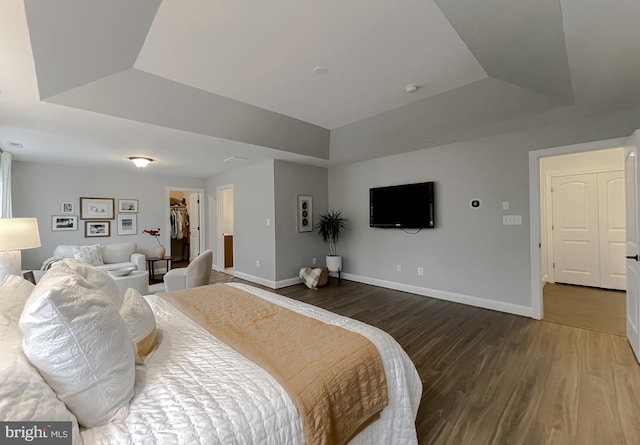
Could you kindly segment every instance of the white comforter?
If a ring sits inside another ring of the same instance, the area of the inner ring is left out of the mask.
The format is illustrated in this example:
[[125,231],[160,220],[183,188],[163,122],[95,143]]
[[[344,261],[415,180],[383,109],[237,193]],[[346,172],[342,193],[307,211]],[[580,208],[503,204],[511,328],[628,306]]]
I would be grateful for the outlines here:
[[[146,297],[155,312],[158,326],[162,332],[162,342],[145,366],[137,367],[136,394],[131,402],[128,415],[103,426],[82,431],[84,444],[304,444],[302,426],[294,406],[284,389],[265,371],[214,337],[159,297],[152,295]],[[365,335],[377,346],[383,361],[389,393],[389,405],[383,411],[380,418],[371,424],[352,440],[351,444],[417,444],[414,422],[422,392],[422,385],[414,366],[406,354],[390,335],[376,328],[313,306],[242,284],[231,284],[300,313]]]

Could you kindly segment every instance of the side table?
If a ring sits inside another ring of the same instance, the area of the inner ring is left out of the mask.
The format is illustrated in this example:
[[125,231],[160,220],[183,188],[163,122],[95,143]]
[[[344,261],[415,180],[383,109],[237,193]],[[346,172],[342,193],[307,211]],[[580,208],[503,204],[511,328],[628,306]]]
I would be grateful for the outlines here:
[[115,282],[118,287],[121,296],[125,296],[124,295],[127,289],[132,288],[136,289],[140,294],[145,295],[149,294],[148,281],[148,271],[138,271],[136,270],[127,275],[123,276],[116,276],[110,275]]
[[147,257],[147,268],[149,272],[149,284],[157,283],[162,281],[162,276],[156,278],[155,270],[155,266],[154,266],[156,262],[164,261],[166,266],[166,271],[171,270],[172,264],[172,256],[166,256],[161,258],[159,257]]

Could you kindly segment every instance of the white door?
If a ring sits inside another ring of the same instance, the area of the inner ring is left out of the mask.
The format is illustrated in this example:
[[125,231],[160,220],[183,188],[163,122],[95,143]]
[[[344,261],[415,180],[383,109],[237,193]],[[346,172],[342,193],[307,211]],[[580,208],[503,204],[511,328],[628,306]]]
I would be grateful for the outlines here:
[[190,245],[190,256],[189,261],[193,261],[200,253],[200,229],[199,225],[200,217],[200,193],[192,193],[189,195],[190,229],[190,237],[189,241]]
[[626,203],[626,273],[627,281],[626,285],[627,291],[627,336],[637,359],[640,361],[640,335],[638,329],[640,322],[639,293],[640,285],[640,271],[638,259],[638,240],[640,239],[637,209],[638,205],[637,184],[637,170],[638,158],[637,147],[640,134],[636,131],[625,148],[625,181]]
[[624,171],[614,171],[610,172],[598,173],[599,232],[600,252],[600,287],[611,289],[626,290],[625,237],[625,186]]
[[597,178],[596,174],[559,176],[552,178],[552,216],[554,260],[554,278],[556,282],[596,287],[600,285],[598,217],[597,198]]

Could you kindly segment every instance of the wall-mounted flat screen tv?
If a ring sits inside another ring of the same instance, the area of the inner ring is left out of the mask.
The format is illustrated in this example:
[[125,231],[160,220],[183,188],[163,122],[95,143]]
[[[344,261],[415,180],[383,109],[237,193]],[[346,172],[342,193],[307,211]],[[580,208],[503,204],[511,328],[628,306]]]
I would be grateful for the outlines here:
[[370,188],[370,227],[393,228],[408,228],[412,229],[425,228],[435,228],[434,182],[422,182],[424,183],[407,184],[374,188]]

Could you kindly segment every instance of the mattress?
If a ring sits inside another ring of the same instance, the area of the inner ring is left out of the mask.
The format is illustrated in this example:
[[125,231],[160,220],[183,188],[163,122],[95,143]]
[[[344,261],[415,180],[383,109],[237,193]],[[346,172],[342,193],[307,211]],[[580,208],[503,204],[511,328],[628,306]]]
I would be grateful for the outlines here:
[[[155,313],[157,325],[162,334],[161,344],[144,366],[137,366],[135,395],[130,404],[128,413],[106,425],[83,430],[81,434],[85,445],[102,444],[304,444],[302,426],[295,407],[286,392],[270,374],[213,336],[158,296],[150,295],[146,297]],[[385,332],[361,322],[329,312],[319,308],[243,284],[229,283],[234,286],[300,313],[364,335],[372,341],[379,350],[386,376],[389,394],[389,405],[382,411],[380,418],[361,431],[350,443],[361,444],[418,443],[414,423],[422,391],[422,384],[412,362],[393,338]]]

